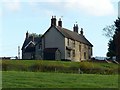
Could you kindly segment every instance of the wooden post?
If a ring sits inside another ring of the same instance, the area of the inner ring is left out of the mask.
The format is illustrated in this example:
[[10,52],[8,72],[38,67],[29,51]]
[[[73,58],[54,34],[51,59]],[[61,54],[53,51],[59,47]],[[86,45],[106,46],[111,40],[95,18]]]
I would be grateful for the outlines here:
[[79,67],[78,71],[79,75],[81,71]]
[[55,71],[56,73],[56,69],[55,67]]

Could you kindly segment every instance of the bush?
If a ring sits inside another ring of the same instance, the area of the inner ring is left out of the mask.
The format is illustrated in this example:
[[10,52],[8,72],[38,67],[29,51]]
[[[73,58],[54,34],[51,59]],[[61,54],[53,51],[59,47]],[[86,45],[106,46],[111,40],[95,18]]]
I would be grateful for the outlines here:
[[120,72],[120,67],[118,70],[118,65],[111,63],[113,64],[94,62],[73,62],[57,61],[49,61],[33,60],[13,60],[15,61],[11,60],[4,60],[6,61],[2,61],[2,70],[5,71],[10,71],[10,70],[14,71],[12,70],[17,71],[28,71],[39,72],[37,71],[42,72],[54,72],[69,73],[79,73],[94,74],[118,74],[119,70]]
[[84,62],[80,64],[81,66],[80,67],[83,72],[84,73],[97,74],[118,74],[118,67],[116,64],[114,67],[111,65],[107,63],[94,63],[88,62]]

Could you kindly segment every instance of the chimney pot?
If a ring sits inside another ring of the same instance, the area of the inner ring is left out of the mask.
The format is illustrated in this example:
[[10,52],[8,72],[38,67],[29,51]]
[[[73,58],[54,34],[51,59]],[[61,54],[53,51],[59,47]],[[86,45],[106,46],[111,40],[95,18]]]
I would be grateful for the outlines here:
[[59,18],[58,25],[58,26],[62,27],[62,23],[61,18]]
[[75,25],[74,23],[73,31],[78,33],[78,24]]
[[26,39],[30,38],[29,37],[29,34],[27,30],[26,35]]
[[83,36],[83,29],[82,27],[80,32]]
[[51,27],[52,25],[56,26],[56,16],[53,17],[52,15],[51,23]]

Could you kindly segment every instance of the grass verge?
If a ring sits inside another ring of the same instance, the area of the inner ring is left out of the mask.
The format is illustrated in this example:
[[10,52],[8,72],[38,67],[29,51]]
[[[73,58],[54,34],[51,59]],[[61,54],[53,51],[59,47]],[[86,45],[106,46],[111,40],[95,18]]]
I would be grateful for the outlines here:
[[79,74],[57,73],[38,72],[29,72],[13,71],[3,71],[2,74],[3,78],[2,76],[2,84],[3,88],[118,88],[118,75],[107,75],[91,74]]

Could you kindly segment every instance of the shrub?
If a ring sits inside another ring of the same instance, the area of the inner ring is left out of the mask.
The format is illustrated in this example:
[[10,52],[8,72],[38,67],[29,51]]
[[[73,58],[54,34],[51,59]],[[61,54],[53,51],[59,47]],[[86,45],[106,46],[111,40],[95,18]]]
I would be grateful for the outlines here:
[[4,60],[6,61],[2,61],[2,70],[5,71],[15,70],[16,71],[28,71],[39,72],[37,71],[44,72],[54,72],[69,73],[83,73],[98,74],[118,74],[120,72],[120,68],[118,68],[118,65],[114,64],[102,63],[96,62],[98,63],[94,62],[73,62],[57,61],[49,61],[33,60],[13,60],[15,61],[11,60]]

